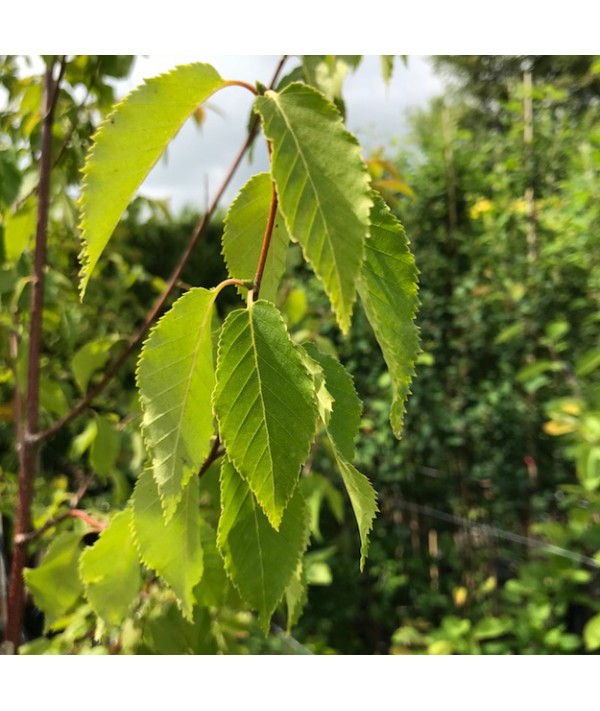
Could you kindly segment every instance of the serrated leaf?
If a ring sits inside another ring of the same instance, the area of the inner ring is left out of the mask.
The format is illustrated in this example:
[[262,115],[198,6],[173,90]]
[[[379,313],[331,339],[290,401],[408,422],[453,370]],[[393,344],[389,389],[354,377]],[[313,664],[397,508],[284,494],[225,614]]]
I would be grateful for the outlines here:
[[213,419],[211,399],[214,383],[212,332],[212,319],[214,308],[215,292],[196,287],[181,297],[156,325],[143,345],[138,364],[137,381],[143,413],[142,425],[146,441],[152,456],[154,476],[158,484],[166,519],[170,519],[190,477],[197,472],[208,453],[213,432]]
[[314,344],[308,343],[303,346],[309,356],[321,366],[325,380],[325,387],[333,399],[333,405],[331,414],[326,424],[328,431],[338,450],[346,459],[353,460],[355,453],[355,441],[360,425],[362,406],[355,389],[352,377],[336,359],[319,351]]
[[70,532],[58,534],[51,544],[41,564],[35,569],[24,569],[24,575],[25,583],[32,594],[36,605],[44,614],[44,626],[47,631],[56,620],[65,615],[75,604],[82,593],[82,586],[78,573],[78,564],[81,551],[81,534]]
[[[262,173],[252,177],[244,186],[230,207],[225,219],[223,237],[223,253],[231,278],[253,281],[256,272],[269,214],[272,192],[272,182],[269,173]],[[283,218],[278,211],[276,218],[260,290],[260,297],[275,303],[280,280],[285,270],[289,238]]]
[[81,392],[86,393],[89,381],[94,373],[104,367],[108,360],[110,350],[119,337],[112,336],[105,336],[93,340],[82,347],[76,352],[71,361],[71,368],[76,382]]
[[303,561],[300,561],[285,591],[285,596],[287,611],[287,633],[290,634],[292,627],[296,625],[308,598],[306,574]]
[[367,558],[369,541],[369,534],[372,528],[374,520],[378,510],[376,493],[367,477],[359,471],[336,450],[335,454],[338,467],[352,506],[358,526],[361,543],[361,549],[360,570],[363,570]]
[[265,634],[268,630],[271,615],[282,598],[289,583],[308,544],[309,534],[306,508],[300,491],[295,492],[286,509],[277,532],[271,525],[256,502],[248,485],[236,470],[229,460],[225,459],[221,470],[221,515],[216,542],[224,558],[227,573],[245,601],[258,611]]
[[414,365],[419,349],[418,330],[414,322],[418,305],[418,272],[402,225],[392,214],[380,196],[374,193],[375,202],[371,215],[371,231],[366,250],[366,257],[359,281],[358,290],[368,318],[381,349],[391,377],[393,397],[391,415],[392,428],[396,437],[400,437],[406,400],[415,370]]
[[131,532],[132,514],[131,509],[126,509],[113,517],[108,528],[103,531],[94,545],[83,552],[80,557],[79,574],[85,588],[85,595],[96,614],[109,625],[119,625],[126,616],[141,586],[142,578],[137,552],[133,543]]
[[168,524],[164,520],[158,488],[150,470],[145,470],[140,476],[136,485],[132,499],[133,509],[133,529],[136,546],[142,563],[157,573],[174,591],[183,614],[188,620],[192,620],[194,601],[193,590],[202,577],[204,569],[203,551],[200,538],[199,487],[198,477],[192,477],[184,489],[182,498]]
[[299,353],[291,341],[279,311],[271,303],[259,300],[248,309],[232,312],[225,321],[220,338],[214,404],[221,438],[233,464],[247,482],[274,527],[278,528],[285,508],[298,483],[300,468],[308,456],[318,417],[312,381],[303,364]]
[[280,208],[291,236],[300,242],[306,257],[323,283],[343,333],[347,333],[356,296],[356,283],[364,256],[364,245],[369,229],[369,214],[372,204],[368,172],[362,159],[357,141],[345,128],[337,109],[317,91],[303,84],[292,83],[280,93],[268,91],[256,100],[256,107],[262,118],[265,134],[272,144],[272,174],[277,186]]
[[83,171],[85,177],[81,199],[81,225],[83,245],[82,254],[81,286],[82,298],[92,272],[124,211],[142,182],[186,120],[201,103],[226,84],[213,67],[207,64],[197,63],[178,67],[169,73],[147,80],[124,99],[101,125],[96,134]]

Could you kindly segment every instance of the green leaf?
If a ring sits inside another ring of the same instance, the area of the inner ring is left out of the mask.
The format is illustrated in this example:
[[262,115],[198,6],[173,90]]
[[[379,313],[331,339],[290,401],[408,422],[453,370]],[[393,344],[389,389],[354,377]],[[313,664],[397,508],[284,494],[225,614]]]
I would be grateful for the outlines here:
[[143,637],[145,643],[155,654],[166,655],[193,655],[216,654],[218,650],[212,630],[212,619],[209,611],[204,608],[195,607],[192,621],[185,620],[176,606],[172,604],[160,610],[160,614],[144,622]]
[[215,531],[202,519],[201,524],[201,537],[204,555],[204,572],[200,581],[194,590],[194,597],[197,603],[209,607],[219,607],[224,605],[229,586],[228,578],[225,572],[223,560],[217,548]]
[[113,517],[108,528],[100,534],[99,538],[93,546],[84,550],[80,558],[79,574],[85,588],[85,595],[97,615],[110,625],[119,625],[127,614],[141,586],[142,579],[138,557],[131,535],[132,513],[131,509],[126,509]]
[[221,439],[233,464],[247,482],[274,527],[278,528],[286,505],[298,483],[300,468],[308,456],[318,416],[312,381],[303,364],[299,353],[291,340],[278,310],[271,303],[262,300],[250,305],[250,309],[233,311],[225,321],[220,338],[214,401]]
[[391,377],[393,397],[391,415],[392,428],[396,437],[400,437],[406,401],[411,381],[415,371],[414,365],[419,349],[418,330],[414,322],[418,305],[417,269],[402,225],[392,214],[380,196],[374,193],[375,204],[371,214],[371,235],[367,243],[366,257],[358,288],[365,311],[381,349]]
[[585,646],[587,651],[594,651],[600,648],[600,614],[597,614],[587,622],[584,628],[583,634]]
[[96,134],[83,171],[85,178],[81,200],[81,223],[83,246],[82,252],[81,291],[83,297],[90,276],[126,207],[145,178],[176,134],[197,106],[226,84],[213,67],[207,64],[197,63],[178,67],[168,73],[148,80],[125,98],[103,122]]
[[14,213],[8,211],[5,216],[4,223],[4,239],[6,260],[10,263],[16,263],[30,243],[34,240],[37,220],[37,199],[33,198],[28,200]]
[[365,251],[364,245],[369,229],[369,214],[372,204],[368,173],[355,138],[346,130],[337,109],[313,88],[295,82],[279,93],[268,91],[256,100],[256,107],[262,118],[265,133],[272,145],[272,174],[277,186],[279,201],[290,235],[299,241],[306,257],[323,283],[343,332],[347,333],[356,296],[356,285]]
[[90,456],[90,465],[94,471],[102,477],[108,477],[113,475],[120,449],[121,441],[121,434],[115,428],[113,422],[106,417],[99,416],[96,420],[96,437],[91,441]]
[[352,377],[336,359],[319,351],[314,344],[304,344],[304,348],[311,358],[319,363],[323,371],[326,389],[333,398],[333,407],[329,420],[325,424],[336,447],[343,457],[351,461],[355,454],[355,440],[358,433],[361,418],[362,406],[355,389]]
[[76,352],[71,361],[71,368],[76,382],[81,392],[86,393],[89,381],[93,374],[104,367],[108,360],[110,350],[114,344],[119,338],[115,336],[105,336],[93,340],[82,347]]
[[358,526],[361,543],[361,552],[360,567],[361,573],[364,568],[368,552],[369,534],[372,528],[374,519],[378,511],[376,493],[367,477],[360,472],[341,455],[334,447],[336,461],[352,506]]
[[[229,209],[224,222],[223,245],[223,253],[230,277],[251,282],[255,277],[267,224],[272,194],[272,182],[269,173],[262,173],[252,177],[243,187]],[[280,280],[285,270],[289,239],[283,218],[278,211],[276,218],[260,290],[260,297],[275,303]]]
[[60,534],[53,540],[40,566],[34,569],[24,569],[24,575],[25,583],[32,594],[37,607],[45,614],[45,630],[50,629],[55,621],[65,615],[75,604],[82,593],[82,586],[78,573],[78,565],[80,553],[81,534],[69,532]]
[[293,626],[297,624],[303,609],[308,599],[306,574],[303,562],[301,560],[285,591],[285,596],[287,611],[287,633],[289,634]]
[[282,598],[308,544],[309,534],[306,508],[301,493],[297,490],[285,510],[278,532],[273,528],[256,502],[247,484],[227,458],[223,463],[221,474],[221,504],[222,512],[218,527],[217,542],[225,561],[226,571],[246,602],[258,611],[263,628],[267,633],[271,615]]
[[199,485],[198,477],[192,477],[186,486],[181,500],[168,523],[164,521],[158,488],[151,471],[146,469],[140,476],[136,485],[132,499],[133,507],[133,529],[136,546],[142,563],[157,573],[174,590],[179,605],[184,616],[191,621],[194,603],[193,589],[201,579],[204,569],[203,553],[200,536]]
[[172,516],[185,486],[191,476],[197,472],[208,453],[213,432],[213,418],[211,400],[214,383],[212,332],[212,321],[216,292],[200,288],[187,291],[160,320],[144,343],[138,364],[137,379],[143,413],[143,431],[149,449],[152,455],[154,475],[159,487],[166,518]]
[[394,66],[395,55],[381,55],[380,57],[382,76],[384,81],[388,86],[392,78]]

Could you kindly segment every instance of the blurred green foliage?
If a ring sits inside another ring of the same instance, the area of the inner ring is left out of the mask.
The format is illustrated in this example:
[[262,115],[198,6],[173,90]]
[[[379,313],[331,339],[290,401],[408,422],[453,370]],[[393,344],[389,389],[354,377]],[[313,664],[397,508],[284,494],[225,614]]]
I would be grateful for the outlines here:
[[[345,513],[332,473],[332,453],[324,448],[313,452],[304,486],[311,511],[313,541],[307,573],[311,586],[304,615],[292,632],[304,647],[277,632],[265,639],[229,585],[222,605],[199,604],[192,624],[182,618],[169,592],[149,577],[142,600],[108,644],[98,645],[95,617],[71,584],[67,608],[43,621],[30,610],[26,653],[405,653],[430,654],[580,653],[600,650],[600,214],[600,61],[593,57],[439,57],[436,63],[460,81],[460,87],[412,116],[412,132],[396,157],[375,154],[368,164],[408,232],[421,274],[421,354],[400,442],[389,429],[390,383],[374,337],[360,310],[347,341],[339,337],[321,287],[291,248],[280,304],[297,341],[316,335],[321,350],[338,354],[354,376],[358,393],[365,402],[357,464],[379,490],[381,513],[372,532],[369,560],[362,576],[355,561],[359,538],[353,527],[340,525]],[[198,219],[192,213],[173,218],[166,205],[139,198],[129,207],[82,305],[77,292],[76,184],[91,132],[114,98],[113,80],[128,75],[132,58],[81,57],[69,64],[57,114],[44,331],[42,422],[46,426],[64,414],[133,332],[162,287]],[[0,276],[0,509],[8,542],[15,508],[17,458],[14,450],[13,391],[27,364],[12,359],[10,335],[15,328],[25,343],[41,84],[36,75],[22,79],[14,58],[2,57],[0,83],[10,98],[0,118],[0,198],[2,245]],[[131,361],[89,411],[44,447],[34,513],[36,527],[61,512],[80,487],[89,482],[84,507],[101,521],[125,502],[144,463]],[[31,564],[72,566],[70,552],[94,538],[80,520],[69,520],[39,540]],[[196,250],[181,279],[185,284],[211,286],[225,278],[218,223]],[[201,480],[206,517],[218,498],[215,475]],[[32,591],[45,580],[43,566],[29,574]]]

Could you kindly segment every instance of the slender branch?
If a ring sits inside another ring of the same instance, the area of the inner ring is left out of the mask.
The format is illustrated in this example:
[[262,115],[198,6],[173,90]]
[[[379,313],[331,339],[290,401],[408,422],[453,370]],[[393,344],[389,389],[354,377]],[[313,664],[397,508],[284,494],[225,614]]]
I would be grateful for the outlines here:
[[255,96],[259,95],[258,94],[257,90],[250,84],[246,82],[237,80],[230,80],[225,82],[225,86],[238,86],[246,89],[251,92]]
[[218,434],[216,436],[210,451],[205,460],[201,466],[198,473],[198,477],[202,477],[206,473],[213,462],[221,456],[223,455],[224,451],[220,447],[221,443]]
[[19,543],[28,543],[42,536],[44,533],[70,518],[77,518],[85,522],[96,531],[101,531],[107,529],[107,524],[94,518],[85,511],[80,509],[73,508],[54,518],[48,520],[44,525],[39,528],[15,538]]
[[252,294],[252,300],[256,301],[258,298],[263,275],[276,217],[278,200],[275,183],[272,183],[272,193],[269,213],[258,264]]
[[27,561],[27,543],[18,539],[29,532],[31,525],[31,507],[33,495],[33,485],[38,466],[39,447],[33,439],[39,424],[40,372],[44,286],[44,272],[46,260],[47,233],[51,164],[53,116],[59,89],[58,85],[65,67],[65,58],[63,58],[59,78],[55,81],[53,77],[55,62],[51,62],[46,71],[44,83],[39,192],[34,263],[34,278],[32,282],[31,311],[29,333],[29,357],[27,379],[27,395],[25,405],[25,424],[21,423],[17,429],[19,440],[17,444],[19,459],[18,492],[13,552],[11,567],[8,607],[9,611],[6,638],[16,653],[19,647],[25,603],[23,571]]
[[[144,321],[133,336],[129,340],[127,347],[107,369],[103,378],[99,383],[91,388],[83,399],[73,407],[71,411],[56,423],[37,435],[35,441],[40,442],[45,441],[54,435],[84,412],[98,395],[102,393],[127,360],[145,335],[165,304],[175,287],[197,243],[207,230],[211,219],[221,199],[236,171],[256,137],[259,125],[259,120],[256,116],[249,129],[247,137],[240,149],[212,202],[198,223],[186,248],[171,275],[163,291]],[[284,55],[280,61],[271,80],[270,86],[274,87],[288,55]]]

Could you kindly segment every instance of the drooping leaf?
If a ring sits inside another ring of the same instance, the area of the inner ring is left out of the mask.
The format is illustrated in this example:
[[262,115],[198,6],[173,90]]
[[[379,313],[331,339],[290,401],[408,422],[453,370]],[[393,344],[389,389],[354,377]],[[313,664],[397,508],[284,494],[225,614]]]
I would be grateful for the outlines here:
[[[252,177],[244,186],[232,204],[225,218],[223,237],[223,252],[229,273],[232,278],[253,281],[257,269],[268,218],[272,192],[272,182],[269,174],[262,173]],[[280,280],[285,270],[289,238],[283,218],[278,211],[271,240],[260,290],[260,297],[275,303]]]
[[334,400],[331,414],[326,424],[328,431],[338,450],[347,460],[353,460],[355,453],[355,439],[358,433],[361,418],[362,406],[355,389],[352,377],[336,359],[319,351],[314,344],[308,343],[303,346],[310,357],[317,361],[323,370],[325,381],[325,387]]
[[14,213],[7,211],[4,222],[4,243],[6,260],[10,263],[16,263],[29,244],[34,240],[36,228],[37,216],[37,199],[32,198],[28,200]]
[[137,553],[131,536],[132,510],[127,508],[113,517],[108,528],[101,533],[99,538],[93,546],[84,550],[80,557],[79,572],[80,578],[84,585],[86,597],[97,615],[107,623],[113,625],[119,625],[126,616],[141,586],[142,579]]
[[388,86],[392,78],[394,66],[395,55],[381,55],[380,57],[382,76],[384,81]]
[[248,309],[232,312],[224,322],[219,347],[214,403],[221,438],[233,464],[247,482],[274,527],[278,528],[285,508],[297,485],[301,466],[307,458],[317,422],[317,410],[312,382],[276,308],[268,302],[259,300]]
[[110,350],[119,337],[111,336],[103,336],[92,341],[86,344],[76,352],[71,361],[71,368],[76,382],[81,392],[85,394],[89,381],[93,374],[104,367],[108,360],[110,354]]
[[182,296],[160,320],[144,343],[138,364],[137,379],[143,413],[143,432],[152,455],[154,475],[159,487],[166,519],[172,515],[189,478],[196,473],[208,453],[213,432],[213,419],[211,399],[214,384],[213,351],[211,331],[215,292],[195,287]]
[[49,548],[41,564],[35,569],[24,569],[25,582],[33,596],[36,605],[44,614],[45,630],[50,629],[55,621],[67,613],[75,604],[82,593],[83,589],[78,573],[78,564],[81,551],[81,533],[68,532],[57,535]]
[[360,472],[337,451],[335,451],[336,461],[352,506],[358,526],[361,543],[361,550],[360,569],[363,571],[368,552],[369,534],[373,525],[373,521],[378,511],[376,493],[367,477]]
[[392,428],[396,436],[400,437],[406,400],[415,370],[414,366],[419,348],[418,330],[414,322],[418,305],[417,269],[402,225],[391,213],[379,195],[374,194],[375,202],[371,215],[371,235],[367,241],[366,256],[358,287],[365,311],[381,349],[391,377],[393,396],[391,415]]
[[303,561],[300,561],[285,591],[285,596],[287,611],[287,633],[289,634],[292,628],[298,621],[308,598],[306,574]]
[[82,251],[81,290],[83,296],[91,274],[124,211],[142,182],[186,120],[201,103],[226,84],[213,67],[207,64],[195,63],[175,68],[172,72],[148,80],[126,97],[104,121],[97,132],[83,171],[85,178],[81,200],[83,247]]
[[362,159],[357,141],[345,128],[335,107],[317,91],[302,84],[289,84],[281,93],[268,91],[256,100],[256,107],[262,117],[265,134],[273,146],[272,174],[277,186],[281,211],[285,218],[290,235],[299,241],[306,257],[323,283],[343,332],[348,332],[356,291],[356,283],[364,256],[364,245],[369,229],[369,214],[372,204],[368,172]]
[[168,524],[164,519],[158,489],[151,470],[145,470],[140,476],[136,485],[132,500],[133,506],[133,531],[140,559],[149,568],[155,571],[174,591],[183,614],[188,620],[192,620],[194,601],[193,590],[202,577],[204,569],[203,551],[200,537],[201,524],[199,510],[199,486],[198,477],[192,477],[184,488],[182,498]]
[[217,537],[217,542],[225,561],[226,571],[246,602],[258,611],[263,630],[268,631],[271,615],[282,598],[308,543],[309,533],[306,507],[299,491],[295,492],[286,509],[277,532],[271,525],[256,502],[249,487],[227,458],[223,463],[221,475],[221,506],[222,510]]

